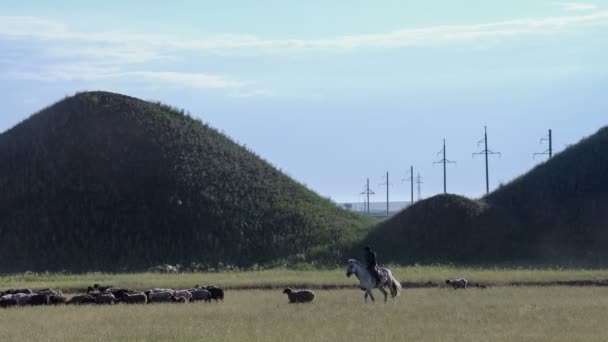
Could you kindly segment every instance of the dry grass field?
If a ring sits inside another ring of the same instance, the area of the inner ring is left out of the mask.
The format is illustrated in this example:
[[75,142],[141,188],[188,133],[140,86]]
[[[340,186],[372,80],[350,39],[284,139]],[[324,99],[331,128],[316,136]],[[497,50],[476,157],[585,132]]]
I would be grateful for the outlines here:
[[405,290],[396,304],[378,303],[364,305],[360,290],[316,290],[317,298],[313,304],[288,304],[286,296],[277,290],[267,291],[259,290],[227,291],[225,303],[215,303],[94,306],[26,307],[0,310],[0,334],[2,341],[563,341],[605,341],[608,322],[608,287],[496,287],[485,289],[454,290],[442,288]]

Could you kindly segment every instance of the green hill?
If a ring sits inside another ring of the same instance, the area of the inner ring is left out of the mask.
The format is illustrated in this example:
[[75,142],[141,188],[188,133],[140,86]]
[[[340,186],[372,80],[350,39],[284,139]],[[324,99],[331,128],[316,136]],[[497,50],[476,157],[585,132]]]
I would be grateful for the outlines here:
[[478,201],[454,195],[439,195],[417,203],[388,220],[381,223],[365,238],[364,244],[373,244],[381,253],[381,261],[405,263],[418,262],[453,262],[483,264],[500,262],[602,265],[608,265],[608,126],[593,135],[572,146],[513,181]]
[[341,209],[326,199],[322,198],[216,130],[170,107],[108,92],[86,92],[63,100],[39,112],[0,136],[0,271],[45,270],[104,270],[139,269],[163,263],[224,263],[244,266],[258,263],[265,264],[288,258],[327,263],[337,263],[345,250],[364,235],[369,222],[360,216]]

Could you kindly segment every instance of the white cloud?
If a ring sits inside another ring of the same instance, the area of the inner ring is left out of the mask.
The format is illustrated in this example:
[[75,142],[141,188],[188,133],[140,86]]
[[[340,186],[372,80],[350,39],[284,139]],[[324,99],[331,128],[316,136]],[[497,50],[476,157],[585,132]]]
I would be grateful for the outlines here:
[[22,72],[18,71],[5,73],[3,77],[12,79],[25,80],[48,81],[93,81],[111,79],[130,79],[137,78],[174,84],[197,88],[228,89],[235,89],[243,87],[245,83],[217,75],[198,73],[185,73],[161,71],[121,71],[120,68],[112,66],[107,67],[94,65],[80,64],[67,64],[63,65],[54,65],[35,71]]
[[593,10],[597,9],[597,6],[593,4],[577,3],[569,2],[567,3],[558,3],[558,5],[562,7],[562,9],[566,10],[567,11],[586,11]]
[[[578,25],[587,24],[604,24],[608,22],[608,10],[589,14],[551,17],[534,19],[519,19],[478,24],[458,25],[445,25],[417,28],[410,28],[388,32],[332,37],[317,39],[266,39],[251,35],[219,35],[201,39],[186,39],[159,34],[138,34],[119,32],[93,32],[85,33],[71,31],[64,23],[33,17],[22,17],[0,16],[0,38],[17,39],[24,38],[78,44],[92,44],[94,48],[88,47],[90,51],[99,50],[109,56],[124,55],[136,61],[158,58],[182,50],[201,52],[216,52],[225,53],[235,50],[247,50],[251,53],[286,52],[296,50],[345,51],[362,48],[393,48],[412,46],[467,42],[483,39],[492,39],[530,34],[553,33]],[[567,3],[568,8],[582,8],[589,5]],[[84,54],[83,50],[74,49],[74,54]],[[67,48],[58,50],[65,55],[69,52]]]

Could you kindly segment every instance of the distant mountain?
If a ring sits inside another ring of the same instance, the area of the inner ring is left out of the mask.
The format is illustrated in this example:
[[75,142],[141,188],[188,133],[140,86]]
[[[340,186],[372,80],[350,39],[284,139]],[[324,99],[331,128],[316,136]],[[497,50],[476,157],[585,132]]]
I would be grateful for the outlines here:
[[212,128],[171,107],[106,92],[86,92],[65,99],[41,111],[0,136],[0,271],[43,270],[98,270],[139,269],[162,263],[223,263],[246,265],[289,259],[334,263],[342,259],[344,251],[363,236],[369,224],[368,219],[342,209],[294,181],[259,157]]
[[378,224],[362,244],[372,244],[382,251],[381,260],[404,263],[419,262],[463,262],[470,263],[523,262],[565,264],[608,265],[608,127],[604,127],[595,134],[568,148],[524,175],[505,185],[480,200],[471,200],[453,195],[439,195],[417,203],[389,219]]

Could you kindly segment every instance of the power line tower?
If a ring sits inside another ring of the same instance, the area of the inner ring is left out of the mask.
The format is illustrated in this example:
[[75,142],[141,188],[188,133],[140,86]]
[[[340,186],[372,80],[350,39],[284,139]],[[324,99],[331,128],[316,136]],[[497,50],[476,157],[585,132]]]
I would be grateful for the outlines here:
[[403,179],[402,181],[410,181],[411,195],[411,199],[410,204],[413,204],[414,200],[414,184],[415,178],[413,172],[413,166],[411,166],[410,169],[410,177],[408,178]]
[[541,153],[534,153],[533,156],[534,159],[536,155],[548,155],[550,160],[550,158],[552,158],[553,151],[552,146],[552,131],[550,128],[548,131],[548,135],[546,138],[542,138],[541,137],[540,142],[542,145],[543,141],[547,141],[548,143],[548,149]]
[[421,178],[420,174],[419,172],[416,178],[417,190],[418,198],[418,202],[421,198],[421,184],[423,184],[422,177]]
[[484,145],[484,150],[472,154],[473,156],[482,154],[485,155],[485,161],[486,181],[486,192],[488,195],[489,191],[489,177],[488,156],[491,155],[497,155],[501,156],[501,152],[494,152],[488,149],[488,147],[487,126],[484,126],[484,138],[478,142],[478,146],[483,143]]
[[369,178],[367,178],[366,186],[364,191],[360,193],[363,195],[366,195],[366,199],[365,208],[367,214],[369,217],[370,211],[370,198],[369,200],[370,195],[375,195],[375,192],[372,191],[369,186]]
[[446,164],[452,163],[456,163],[453,161],[449,161],[451,160],[446,159],[446,150],[445,139],[443,139],[443,149],[437,153],[439,154],[443,154],[443,159],[432,164],[443,164],[443,176],[444,194],[448,193],[447,192],[447,181]]
[[389,173],[387,170],[385,178],[387,180],[383,183],[379,184],[380,185],[386,185],[386,211],[387,217],[389,214],[389,186],[391,185],[389,181]]

